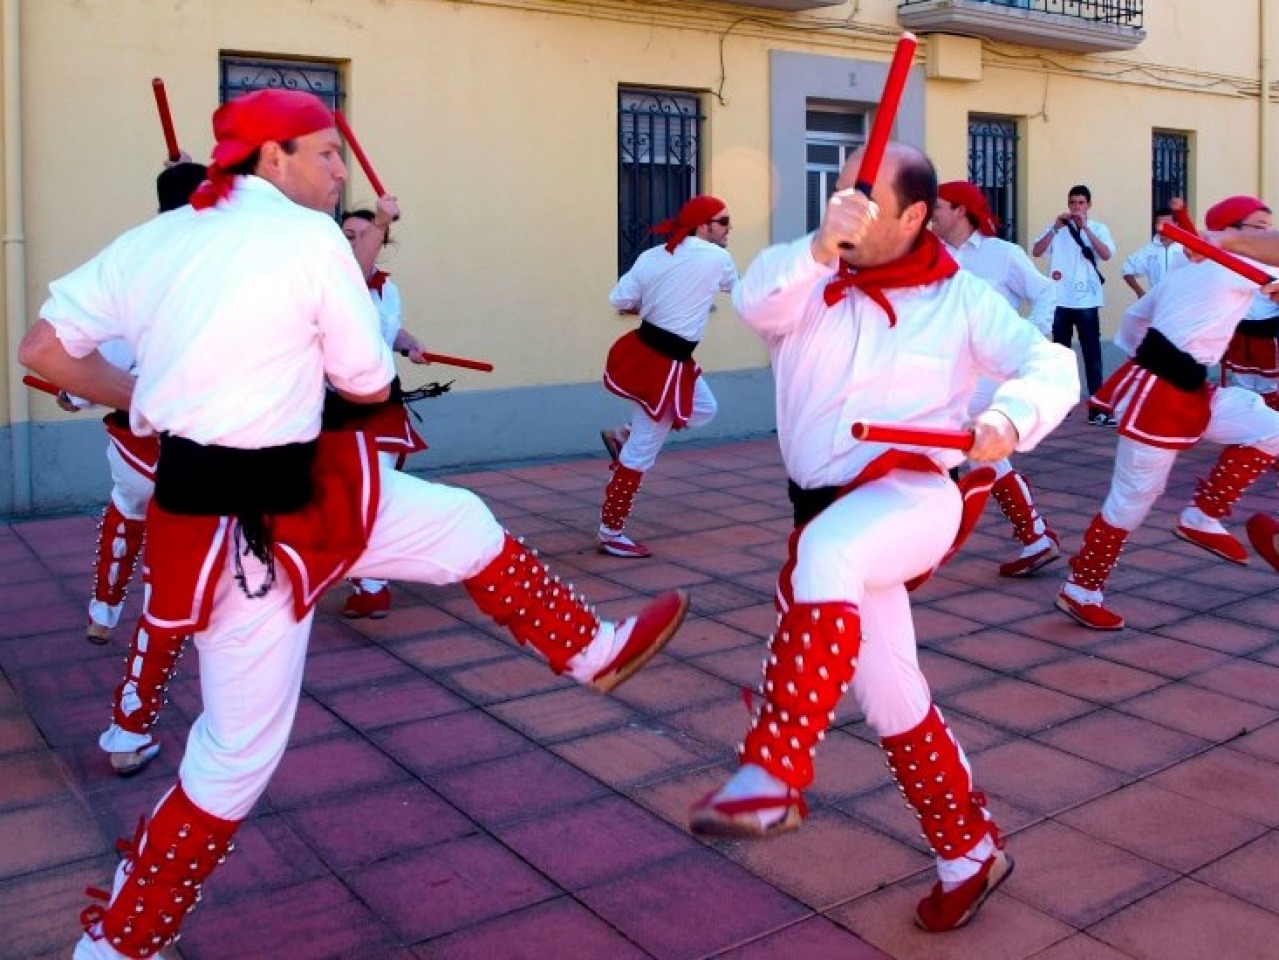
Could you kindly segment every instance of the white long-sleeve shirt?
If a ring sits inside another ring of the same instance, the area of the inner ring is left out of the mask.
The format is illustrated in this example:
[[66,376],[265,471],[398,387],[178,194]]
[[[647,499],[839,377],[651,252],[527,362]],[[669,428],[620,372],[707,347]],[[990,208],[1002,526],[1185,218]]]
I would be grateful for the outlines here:
[[1131,357],[1151,326],[1157,329],[1173,344],[1201,364],[1211,365],[1220,361],[1240,319],[1248,308],[1259,287],[1256,283],[1206,259],[1172,272],[1140,298],[1125,313],[1113,342]]
[[346,393],[371,394],[385,386],[395,374],[392,356],[380,333],[377,312],[348,242],[332,218],[293,203],[264,179],[240,176],[231,195],[213,208],[197,212],[188,206],[162,215],[124,234],[87,263],[54,283],[41,311],[70,355],[83,358],[107,340],[122,338],[136,353],[138,378],[130,411],[134,433],[169,432],[199,443],[249,449],[311,440],[319,434],[325,379]]
[[1154,287],[1170,272],[1185,266],[1189,263],[1182,245],[1178,243],[1164,243],[1156,236],[1126,259],[1122,268],[1122,275],[1127,276],[1146,277],[1148,287]]
[[[805,489],[845,484],[886,449],[883,444],[854,441],[850,426],[857,420],[959,429],[968,421],[968,403],[979,375],[1002,380],[990,404],[1018,429],[1018,450],[1030,450],[1062,420],[1079,398],[1078,368],[1070,350],[1049,342],[1021,318],[988,284],[962,271],[945,282],[884,291],[898,317],[894,327],[880,307],[855,287],[833,307],[826,306],[822,292],[835,270],[813,260],[809,236],[761,252],[734,290],[733,301],[739,315],[764,341],[770,353],[776,384],[779,441],[789,477]],[[966,459],[961,450],[922,449],[945,469]]]
[[650,248],[642,253],[628,272],[620,278],[609,297],[610,304],[619,311],[637,311],[642,320],[695,343],[701,341],[714,298],[718,293],[731,291],[738,278],[738,270],[726,249],[690,235],[671,253],[662,246]]
[[1024,250],[1015,244],[974,231],[964,243],[951,251],[962,268],[971,272],[988,283],[1020,314],[1024,304],[1030,305],[1029,321],[1043,334],[1050,337],[1056,304],[1056,295],[1054,283],[1039,271]]
[[[1048,226],[1039,238],[1052,237],[1047,253],[1050,259],[1049,276],[1056,284],[1057,305],[1064,308],[1083,309],[1103,306],[1104,290],[1098,271],[1104,270],[1103,261],[1098,256],[1096,269],[1084,256],[1080,247],[1066,227],[1054,231],[1055,221]],[[1104,223],[1088,218],[1087,227],[1111,252],[1112,261],[1117,250],[1109,229]],[[1081,241],[1091,249],[1093,243],[1081,229]]]

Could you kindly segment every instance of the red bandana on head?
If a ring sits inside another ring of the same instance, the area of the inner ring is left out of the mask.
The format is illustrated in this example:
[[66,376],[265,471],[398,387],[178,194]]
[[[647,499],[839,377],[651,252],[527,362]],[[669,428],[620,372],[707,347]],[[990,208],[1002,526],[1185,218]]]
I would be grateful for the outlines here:
[[1243,221],[1253,213],[1270,209],[1263,201],[1253,196],[1237,195],[1221,201],[1208,209],[1204,218],[1206,229],[1213,231],[1221,231]]
[[253,92],[224,104],[215,111],[212,122],[216,142],[206,180],[191,198],[192,206],[199,210],[212,206],[230,193],[234,178],[226,170],[245,161],[267,141],[282,142],[335,126],[333,114],[318,97],[306,92],[270,89]]
[[846,296],[850,286],[859,289],[884,310],[888,317],[890,326],[895,326],[897,317],[883,291],[889,289],[928,285],[953,276],[960,267],[933,232],[926,229],[921,231],[918,241],[910,251],[896,260],[876,266],[858,269],[852,268],[841,258],[838,273],[826,286],[823,296],[826,304],[833,307]]
[[718,198],[708,195],[700,195],[692,198],[683,206],[676,217],[662,222],[652,227],[651,232],[660,235],[671,235],[664,247],[671,254],[690,235],[699,227],[708,223],[726,208],[726,204]]
[[984,194],[978,186],[968,181],[952,181],[939,185],[938,197],[955,206],[962,206],[966,208],[968,215],[976,221],[976,229],[984,236],[992,237],[997,235],[1000,222],[990,211]]

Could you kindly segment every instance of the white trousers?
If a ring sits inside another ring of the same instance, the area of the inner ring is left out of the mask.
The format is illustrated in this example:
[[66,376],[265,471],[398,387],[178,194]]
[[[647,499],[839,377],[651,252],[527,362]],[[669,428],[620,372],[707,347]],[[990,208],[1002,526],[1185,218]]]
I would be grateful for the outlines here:
[[797,545],[797,562],[790,581],[796,603],[843,601],[857,605],[861,611],[863,638],[852,690],[869,726],[881,737],[905,733],[922,723],[931,703],[931,692],[919,666],[909,599],[904,583],[934,567],[952,546],[961,516],[961,501],[957,488],[945,475],[899,470],[850,492],[806,525]]
[[[1180,451],[1155,447],[1120,435],[1118,439],[1114,469],[1110,490],[1102,506],[1101,515],[1108,524],[1131,532],[1140,526],[1165,490],[1172,467]],[[1255,447],[1267,453],[1279,455],[1279,413],[1267,407],[1258,394],[1243,388],[1231,386],[1215,390],[1212,394],[1209,423],[1203,439],[1222,446],[1243,445]]]
[[[190,799],[207,812],[225,819],[242,820],[265,789],[284,752],[297,708],[313,612],[297,623],[292,614],[292,586],[283,574],[264,597],[249,600],[233,579],[230,557],[217,585],[209,627],[194,638],[199,653],[203,711],[192,726],[179,774]],[[428,482],[388,469],[381,469],[382,497],[368,547],[352,570],[352,574],[441,585],[458,582],[478,573],[499,554],[506,534],[484,503],[469,491]],[[265,569],[253,556],[244,556],[240,558],[249,584],[261,583]]]
[[124,517],[131,520],[141,520],[145,518],[146,511],[154,491],[154,481],[140,473],[121,456],[114,443],[108,442],[106,453],[106,457],[112,482],[111,500]]
[[[619,456],[619,462],[625,467],[644,473],[652,468],[672,428],[672,418],[669,414],[661,420],[654,420],[637,404],[629,422],[630,434]],[[692,410],[688,422],[688,427],[699,427],[712,421],[717,413],[717,401],[703,374],[697,378],[694,386]]]

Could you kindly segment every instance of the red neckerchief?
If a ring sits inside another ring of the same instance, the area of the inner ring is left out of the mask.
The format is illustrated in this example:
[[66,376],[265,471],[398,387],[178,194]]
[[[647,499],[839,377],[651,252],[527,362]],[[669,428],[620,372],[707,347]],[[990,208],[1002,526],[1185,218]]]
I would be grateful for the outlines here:
[[866,268],[854,269],[841,259],[838,272],[825,288],[824,297],[827,306],[833,306],[846,296],[850,287],[857,287],[886,312],[891,327],[896,324],[896,316],[884,292],[888,289],[928,285],[951,277],[959,270],[958,264],[931,230],[924,229],[914,247],[902,257],[888,263]]
[[376,293],[380,296],[382,293],[384,283],[388,278],[390,274],[375,268],[374,272],[367,278],[367,285],[369,290]]

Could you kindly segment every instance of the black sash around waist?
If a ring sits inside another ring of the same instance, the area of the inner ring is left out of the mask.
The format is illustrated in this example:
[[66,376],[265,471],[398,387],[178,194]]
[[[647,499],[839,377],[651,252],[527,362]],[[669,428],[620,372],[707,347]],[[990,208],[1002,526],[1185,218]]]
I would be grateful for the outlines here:
[[126,410],[113,410],[104,417],[104,422],[108,423],[113,427],[127,431],[131,429],[129,412]]
[[673,360],[683,362],[691,359],[698,342],[688,340],[645,321],[641,321],[638,333],[640,340],[660,354]]
[[1196,392],[1206,383],[1207,368],[1169,341],[1166,336],[1154,328],[1150,328],[1135,352],[1133,359],[1135,363],[1184,392]]
[[1244,320],[1239,323],[1237,331],[1240,335],[1251,338],[1264,339],[1279,339],[1279,316],[1255,320]]
[[242,449],[200,444],[172,434],[161,434],[160,457],[157,465],[154,497],[158,506],[171,513],[186,515],[234,516],[242,520],[264,515],[292,513],[305,507],[312,498],[312,470],[318,443],[313,441],[256,449]]
[[793,508],[794,524],[796,528],[803,526],[821,513],[835,501],[843,488],[839,486],[831,486],[808,489],[802,488],[792,480],[788,480],[787,493]]
[[353,431],[361,429],[367,418],[386,408],[404,405],[404,400],[400,379],[397,375],[390,384],[390,394],[386,400],[374,403],[358,403],[347,399],[333,389],[326,390],[324,405],[322,415],[322,429],[328,431]]

